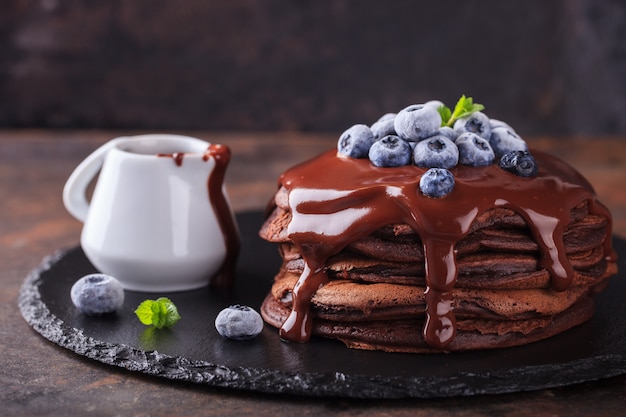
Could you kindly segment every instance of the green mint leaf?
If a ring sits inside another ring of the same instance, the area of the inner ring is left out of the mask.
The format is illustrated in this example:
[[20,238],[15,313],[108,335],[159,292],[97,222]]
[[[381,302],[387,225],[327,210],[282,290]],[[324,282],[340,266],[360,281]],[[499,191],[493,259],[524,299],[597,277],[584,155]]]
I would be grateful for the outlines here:
[[461,100],[458,102],[461,103],[462,110],[466,112],[471,111],[471,110],[473,106],[473,98],[471,97],[467,97],[464,95],[462,95]]
[[444,105],[441,105],[437,110],[441,116],[442,122],[441,126],[445,126],[451,117],[452,113],[451,109]]
[[466,117],[476,112],[481,111],[485,108],[482,104],[474,103],[472,97],[467,97],[463,94],[458,101],[452,114],[444,126],[452,127],[455,121],[461,118]]
[[164,298],[165,302],[163,303],[165,306],[166,312],[164,326],[167,327],[172,327],[175,323],[179,321],[181,317],[180,316],[176,307],[173,302],[166,298]]
[[161,297],[156,300],[146,300],[141,303],[135,311],[135,313],[143,325],[151,325],[158,329],[165,327],[172,327],[181,318],[176,307],[172,301],[165,297]]
[[461,118],[466,117],[476,112],[484,110],[484,106],[480,104],[472,104],[471,107],[467,108],[457,116],[457,119]]
[[142,324],[147,325],[152,325],[153,321],[153,316],[152,307],[155,302],[154,300],[144,300],[138,307],[135,311],[136,316],[137,316]]

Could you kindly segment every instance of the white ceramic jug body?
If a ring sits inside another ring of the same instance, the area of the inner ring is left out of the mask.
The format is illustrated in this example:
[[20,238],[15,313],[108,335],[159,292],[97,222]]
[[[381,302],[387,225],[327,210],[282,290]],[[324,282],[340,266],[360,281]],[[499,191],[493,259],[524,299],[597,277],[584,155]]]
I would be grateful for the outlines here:
[[[66,184],[64,191],[64,202],[69,212],[84,223],[81,235],[81,245],[87,257],[96,268],[117,278],[126,289],[149,292],[182,291],[206,286],[221,267],[227,254],[227,248],[220,223],[211,203],[207,183],[216,165],[215,159],[207,156],[206,152],[210,144],[199,139],[176,135],[144,135],[114,139],[94,152],[78,166]],[[85,187],[101,166],[100,173],[90,202],[86,202]]]

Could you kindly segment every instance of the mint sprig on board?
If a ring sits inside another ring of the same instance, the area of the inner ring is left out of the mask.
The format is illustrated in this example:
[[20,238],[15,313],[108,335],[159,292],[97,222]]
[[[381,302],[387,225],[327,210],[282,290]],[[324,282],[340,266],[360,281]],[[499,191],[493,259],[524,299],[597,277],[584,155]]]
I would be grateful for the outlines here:
[[152,326],[158,329],[166,327],[172,327],[181,318],[176,307],[172,301],[164,296],[155,300],[145,300],[139,305],[135,311],[135,313],[141,322],[145,325]]
[[445,105],[440,106],[437,110],[441,116],[442,122],[441,126],[445,126],[452,127],[456,120],[470,115],[473,113],[481,111],[485,108],[482,104],[474,103],[472,97],[467,97],[463,94],[458,101],[453,111]]

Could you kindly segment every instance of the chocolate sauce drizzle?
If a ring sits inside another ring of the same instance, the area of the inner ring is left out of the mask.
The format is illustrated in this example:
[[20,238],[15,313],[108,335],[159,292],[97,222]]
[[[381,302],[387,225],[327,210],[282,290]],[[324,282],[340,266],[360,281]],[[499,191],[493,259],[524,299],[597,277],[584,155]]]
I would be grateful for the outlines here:
[[206,161],[213,157],[216,166],[209,177],[207,186],[210,201],[218,220],[226,246],[226,256],[217,274],[211,280],[211,286],[223,288],[230,287],[234,283],[236,260],[239,254],[240,246],[240,242],[238,230],[229,204],[224,191],[224,182],[226,170],[231,158],[231,151],[227,146],[218,144],[211,144],[203,155],[203,160]]
[[156,155],[159,157],[167,157],[172,158],[177,166],[182,166],[183,161],[185,154],[186,153],[180,152],[177,152],[173,153],[165,154],[167,153],[160,153]]
[[[457,276],[455,244],[468,234],[475,218],[491,208],[508,208],[520,214],[527,223],[540,250],[540,266],[550,273],[552,290],[562,291],[570,287],[574,272],[563,247],[562,235],[569,222],[570,209],[588,200],[590,213],[605,216],[610,223],[610,213],[596,198],[592,187],[578,172],[564,162],[541,152],[533,152],[540,169],[537,177],[521,178],[502,170],[495,164],[484,167],[469,167],[460,165],[452,169],[456,182],[454,190],[445,197],[436,199],[424,196],[419,190],[419,179],[426,169],[413,166],[394,168],[375,168],[367,160],[342,157],[332,150],[285,172],[278,182],[289,191],[289,205],[292,217],[286,232],[303,257],[305,268],[293,290],[292,311],[280,330],[281,338],[303,343],[311,337],[313,322],[311,303],[316,291],[328,282],[326,261],[350,243],[366,236],[385,225],[406,223],[421,237],[425,258],[426,284],[426,319],[423,330],[423,338],[432,348],[443,349],[455,338],[456,326],[452,295]],[[605,243],[605,257],[615,256],[609,238]]]
[[[217,273],[211,278],[210,285],[214,287],[225,288],[230,287],[234,283],[236,262],[240,249],[239,233],[229,204],[223,189],[226,170],[231,158],[231,154],[230,150],[227,146],[219,144],[210,144],[201,159],[205,162],[212,158],[215,162],[215,166],[207,181],[208,196],[222,233],[226,248],[226,255],[224,260]],[[185,153],[180,152],[168,154],[156,154],[160,157],[168,157],[173,159],[177,166],[182,166],[185,155]]]

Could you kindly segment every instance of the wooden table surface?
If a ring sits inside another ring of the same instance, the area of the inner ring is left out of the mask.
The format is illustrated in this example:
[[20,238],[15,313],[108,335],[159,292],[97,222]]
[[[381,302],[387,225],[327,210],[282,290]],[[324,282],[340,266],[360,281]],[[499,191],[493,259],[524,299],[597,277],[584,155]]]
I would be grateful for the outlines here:
[[[89,153],[107,140],[126,132],[102,131],[74,131],[0,130],[0,415],[57,415],[192,416],[201,415],[314,416],[331,414],[344,415],[430,416],[581,416],[586,415],[609,416],[622,415],[626,402],[626,375],[562,388],[511,394],[424,400],[360,401],[338,399],[314,399],[233,391],[173,382],[133,373],[85,359],[46,340],[31,329],[21,316],[16,304],[19,287],[30,270],[37,266],[43,257],[58,249],[78,245],[81,225],[66,212],[61,201],[62,186],[74,167]],[[175,132],[193,135],[210,141],[229,145],[235,155],[227,176],[228,189],[235,211],[263,208],[272,195],[278,175],[287,167],[336,145],[336,135],[323,134]],[[614,213],[614,234],[626,238],[626,138],[559,138],[539,137],[528,139],[531,146],[552,152],[578,168],[593,184],[601,199]]]

